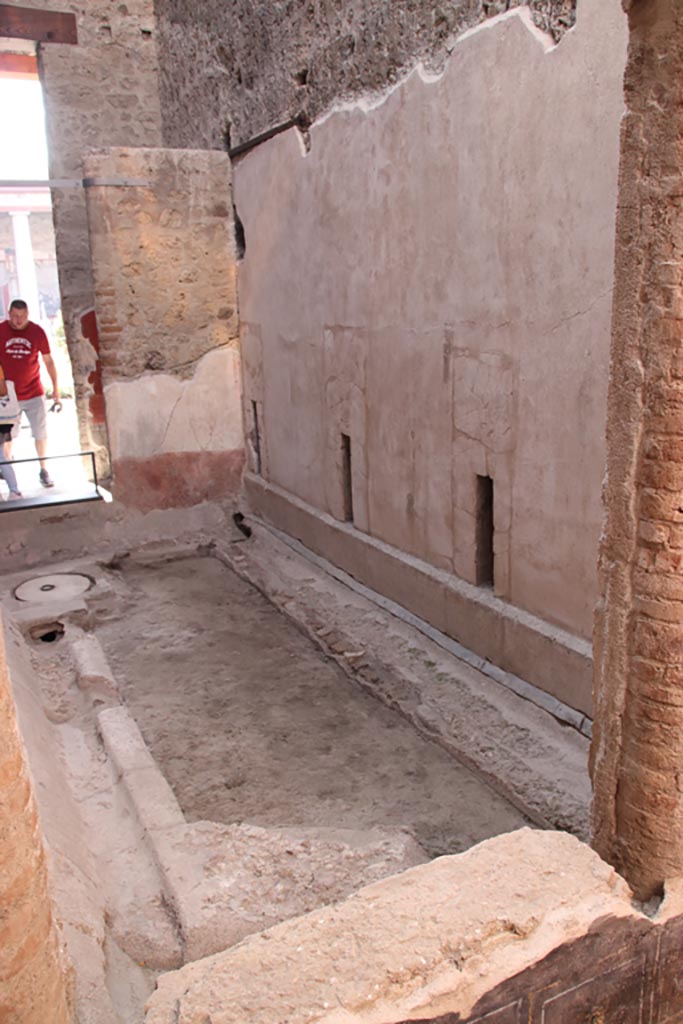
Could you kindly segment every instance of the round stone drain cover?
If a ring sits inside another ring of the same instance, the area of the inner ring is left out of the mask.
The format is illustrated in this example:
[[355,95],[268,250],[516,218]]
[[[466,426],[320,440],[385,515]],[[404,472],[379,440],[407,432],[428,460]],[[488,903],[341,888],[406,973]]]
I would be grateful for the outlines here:
[[92,585],[91,579],[85,575],[72,573],[64,573],[37,577],[27,581],[18,586],[15,592],[15,596],[18,600],[37,603],[43,603],[74,598],[88,590]]

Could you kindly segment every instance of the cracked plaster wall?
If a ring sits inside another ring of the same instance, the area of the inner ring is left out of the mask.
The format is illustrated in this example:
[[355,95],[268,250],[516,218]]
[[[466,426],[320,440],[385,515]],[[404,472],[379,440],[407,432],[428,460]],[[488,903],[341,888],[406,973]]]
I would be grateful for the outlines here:
[[381,540],[474,582],[476,475],[494,478],[495,593],[518,606],[588,638],[597,588],[595,567],[599,529],[620,117],[627,31],[619,0],[583,0],[576,28],[555,47],[523,11],[512,12],[475,30],[458,43],[441,78],[415,73],[380,103],[349,104],[312,126],[310,152],[304,156],[297,131],[286,132],[238,160],[234,171],[237,208],[245,227],[247,248],[239,279],[244,361],[245,413],[251,437],[251,468],[255,470],[253,408],[259,420],[262,473],[266,479],[340,520],[344,516],[340,434],[351,435],[355,525]]
[[[519,5],[519,0],[413,0],[397,3],[392,0],[285,0],[256,4],[241,0],[156,0],[155,7],[159,23],[161,86],[165,141],[172,146],[223,148],[228,126],[232,146],[294,116],[310,124],[336,101],[391,86],[420,58],[437,67],[443,66],[458,34],[493,16]],[[536,25],[559,40],[575,20],[576,0],[530,0],[529,7]]]
[[87,190],[88,210],[104,392],[114,478],[114,494],[127,505],[145,510],[185,505],[236,493],[243,459],[240,395],[234,241],[228,157],[223,153],[119,148],[90,154],[85,162],[87,176],[100,181],[119,179],[137,183],[119,187],[93,186]]

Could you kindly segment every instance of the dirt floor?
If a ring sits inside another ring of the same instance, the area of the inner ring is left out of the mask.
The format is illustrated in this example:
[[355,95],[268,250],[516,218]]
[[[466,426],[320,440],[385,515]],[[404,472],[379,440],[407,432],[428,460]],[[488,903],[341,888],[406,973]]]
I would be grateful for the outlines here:
[[213,557],[198,557],[149,567],[123,562],[115,585],[120,601],[117,613],[96,630],[129,708],[189,820],[359,828],[394,826],[407,828],[431,856],[460,851],[485,838],[527,824],[519,812],[435,744],[421,736],[408,721],[356,686],[333,661],[324,658],[306,637],[260,593]]

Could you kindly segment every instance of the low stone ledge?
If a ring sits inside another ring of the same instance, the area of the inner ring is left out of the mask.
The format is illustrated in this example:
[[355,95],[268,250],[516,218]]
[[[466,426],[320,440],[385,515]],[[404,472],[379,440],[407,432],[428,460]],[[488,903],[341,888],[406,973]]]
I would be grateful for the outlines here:
[[592,715],[592,656],[590,643],[519,608],[445,571],[438,569],[322,512],[281,488],[252,473],[245,473],[245,492],[253,511],[366,585],[424,619],[437,629],[458,641],[474,652],[532,684],[585,715]]
[[91,616],[86,598],[75,598],[70,600],[41,603],[33,603],[22,605],[13,605],[11,612],[11,617],[25,635],[32,635],[43,625],[48,626],[58,621],[62,623],[68,622],[80,628],[85,628],[89,625]]

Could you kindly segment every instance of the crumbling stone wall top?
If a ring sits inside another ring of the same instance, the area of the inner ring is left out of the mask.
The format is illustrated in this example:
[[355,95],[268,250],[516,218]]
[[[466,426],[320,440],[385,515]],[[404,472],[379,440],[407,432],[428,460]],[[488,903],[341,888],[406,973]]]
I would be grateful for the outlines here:
[[[233,0],[228,6],[221,0],[156,0],[165,143],[173,147],[224,148],[227,138],[233,147],[278,124],[297,117],[304,125],[313,121],[336,101],[383,89],[395,82],[420,59],[436,69],[442,65],[459,33],[521,4],[521,0],[446,0],[440,3],[418,0],[396,3],[391,0],[280,0],[256,5],[243,0]],[[557,42],[574,23],[577,0],[528,0],[534,22]]]

